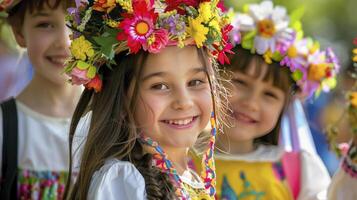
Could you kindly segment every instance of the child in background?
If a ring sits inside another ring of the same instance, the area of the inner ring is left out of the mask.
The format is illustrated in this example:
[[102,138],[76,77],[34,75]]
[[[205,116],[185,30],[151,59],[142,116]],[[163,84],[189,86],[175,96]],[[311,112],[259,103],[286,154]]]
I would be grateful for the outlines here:
[[[355,76],[356,71],[351,71],[351,77],[355,79],[353,86],[347,93],[348,102],[348,106],[344,113],[347,114],[348,123],[349,123],[352,134],[352,138],[350,143],[349,148],[343,158],[340,167],[334,176],[329,187],[328,194],[328,200],[337,200],[341,199],[346,200],[352,200],[357,199],[357,192],[355,188],[357,188],[357,128],[357,94],[356,90],[357,84]],[[335,133],[329,135],[330,146],[335,147],[337,141],[335,137],[339,134],[345,130],[337,129],[335,127],[339,125],[339,121],[337,124],[332,124],[330,131],[333,131]],[[353,49],[353,66],[357,68],[357,48]],[[343,149],[337,148],[338,156],[342,154]],[[357,46],[357,38],[355,38],[353,44]]]
[[1,8],[7,11],[8,15],[7,19],[12,28],[14,35],[19,46],[27,49],[29,59],[34,69],[33,78],[27,87],[16,97],[1,104],[2,110],[0,114],[0,149],[1,183],[1,199],[62,199],[66,180],[68,173],[69,158],[68,143],[68,135],[70,119],[73,113],[81,92],[81,87],[73,87],[65,83],[66,77],[62,73],[64,68],[65,60],[70,56],[69,45],[70,47],[69,31],[65,23],[65,12],[66,4],[59,0],[27,0],[25,1],[2,1]]
[[231,127],[224,128],[224,134],[219,135],[216,148],[220,150],[216,153],[217,195],[218,199],[234,200],[238,199],[251,200],[285,200],[292,199],[307,200],[318,199],[328,187],[330,180],[329,174],[318,156],[302,150],[296,154],[292,152],[286,152],[278,144],[281,120],[285,109],[296,97],[296,92],[310,97],[315,90],[330,86],[325,82],[331,81],[337,70],[337,64],[330,59],[332,55],[331,51],[321,51],[313,45],[309,44],[308,40],[299,38],[299,33],[288,27],[293,23],[286,14],[285,7],[274,7],[271,1],[263,1],[262,3],[249,5],[248,13],[238,13],[235,17],[231,38],[237,43],[233,50],[235,55],[230,56],[231,64],[223,67],[228,71],[232,72],[232,84],[228,86],[231,93],[229,100],[231,108]]
[[[70,133],[72,139],[82,117],[90,111],[91,119],[81,157],[79,173],[74,184],[68,185],[67,199],[138,199],[213,199],[215,192],[215,181],[213,155],[216,129],[216,118],[220,119],[222,96],[212,54],[225,58],[224,49],[227,45],[227,19],[217,7],[218,1],[154,1],[136,0],[134,1],[94,1],[78,3],[69,20],[74,32],[74,39],[71,46],[72,58],[66,70],[71,77],[72,83],[85,85],[85,89],[75,112]],[[189,148],[195,144],[198,137],[210,120],[212,129],[203,159],[204,167],[201,177],[188,168],[187,155]]]

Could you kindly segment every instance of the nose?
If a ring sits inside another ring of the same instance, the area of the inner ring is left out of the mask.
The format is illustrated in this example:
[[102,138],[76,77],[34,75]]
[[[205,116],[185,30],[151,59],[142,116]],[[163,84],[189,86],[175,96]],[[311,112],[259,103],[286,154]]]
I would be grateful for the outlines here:
[[259,101],[260,101],[259,97],[259,93],[255,91],[246,91],[244,95],[243,94],[240,100],[240,105],[244,108],[248,110],[248,111],[255,112],[259,110]]
[[68,27],[64,25],[60,30],[58,30],[57,38],[55,44],[56,47],[59,48],[65,49],[68,53],[69,55],[69,49],[71,42],[69,35],[70,35],[70,31]]
[[174,93],[173,97],[174,98],[172,104],[173,109],[178,110],[186,110],[193,107],[194,103],[193,99],[190,93],[186,87],[184,88],[179,88],[175,90],[174,91],[175,95]]

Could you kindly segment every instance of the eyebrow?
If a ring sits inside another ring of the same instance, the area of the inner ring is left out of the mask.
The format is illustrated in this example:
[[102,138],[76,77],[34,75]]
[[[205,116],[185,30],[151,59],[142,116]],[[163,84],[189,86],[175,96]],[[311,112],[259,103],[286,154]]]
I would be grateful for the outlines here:
[[[159,71],[161,72],[155,72],[145,76],[145,77],[142,78],[142,80],[143,82],[153,77],[157,76],[162,77],[167,76],[168,73],[163,71]],[[207,70],[207,69],[203,67],[198,67],[193,69],[192,69],[187,73],[192,74],[196,74],[201,72],[205,72],[206,74]]]
[[50,13],[42,12],[38,12],[34,14],[33,15],[32,17],[35,17],[33,18],[38,17],[46,17],[50,16]]

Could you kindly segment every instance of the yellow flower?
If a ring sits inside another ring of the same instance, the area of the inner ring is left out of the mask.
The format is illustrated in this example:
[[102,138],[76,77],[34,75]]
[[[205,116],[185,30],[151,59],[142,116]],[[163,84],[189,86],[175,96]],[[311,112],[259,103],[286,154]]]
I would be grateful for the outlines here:
[[215,31],[220,32],[220,26],[218,20],[214,19],[209,22],[209,26],[213,28]]
[[199,17],[201,17],[204,23],[208,23],[212,17],[211,3],[209,2],[204,2],[199,5],[198,13],[199,11]]
[[115,8],[116,4],[115,0],[95,0],[94,4],[93,5],[93,9],[97,11],[103,12],[107,12],[108,13],[113,9]]
[[195,19],[189,17],[189,26],[187,30],[187,32],[195,41],[198,48],[202,47],[204,42],[207,40],[206,36],[208,33],[209,29],[203,25],[202,24],[202,19],[199,17]]
[[357,49],[356,47],[353,51],[354,56],[353,57],[353,61],[356,62],[357,62]]
[[86,40],[84,36],[80,36],[80,37],[75,39],[71,44],[70,49],[73,56],[77,59],[85,61],[88,58],[90,58],[94,56],[94,51],[90,42]]
[[270,52],[270,48],[266,53],[264,53],[263,57],[266,63],[268,64],[272,64],[272,57],[273,55],[271,51]]
[[116,2],[125,10],[129,12],[127,13],[133,13],[132,2],[132,0],[116,0]]
[[113,28],[117,28],[119,24],[120,23],[116,21],[111,19],[108,19],[106,22],[107,25]]
[[355,108],[357,108],[357,92],[352,92],[350,95],[350,104]]

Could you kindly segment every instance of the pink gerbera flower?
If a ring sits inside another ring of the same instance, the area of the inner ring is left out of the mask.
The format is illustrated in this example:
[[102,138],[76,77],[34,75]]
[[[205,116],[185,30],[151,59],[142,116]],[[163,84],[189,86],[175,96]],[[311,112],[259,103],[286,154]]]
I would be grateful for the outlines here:
[[147,44],[148,39],[154,30],[154,25],[157,19],[158,14],[154,12],[153,4],[149,6],[145,1],[138,1],[133,3],[133,10],[134,10],[133,14],[124,14],[124,19],[119,25],[119,29],[124,30],[117,35],[117,39],[120,41],[126,41],[131,53],[136,53],[140,50],[143,45]]

